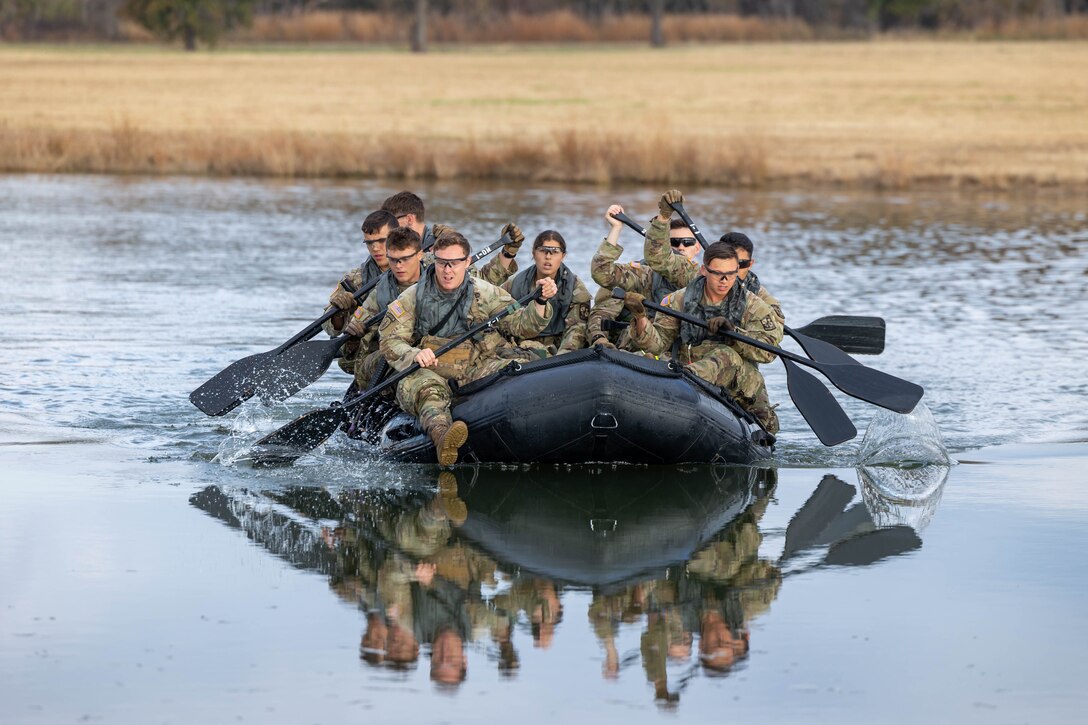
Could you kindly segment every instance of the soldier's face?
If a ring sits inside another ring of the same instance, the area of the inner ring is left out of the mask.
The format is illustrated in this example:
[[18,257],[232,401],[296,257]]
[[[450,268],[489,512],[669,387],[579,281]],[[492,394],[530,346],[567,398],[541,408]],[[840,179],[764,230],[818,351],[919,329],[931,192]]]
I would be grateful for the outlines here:
[[468,265],[468,259],[460,246],[448,246],[435,253],[436,280],[440,289],[447,292],[452,291],[460,287],[464,280]]
[[673,249],[683,256],[688,259],[694,259],[698,254],[701,248],[697,241],[693,236],[690,230],[685,227],[677,229],[670,229],[670,240],[675,239],[684,240],[678,247],[674,245]]
[[534,249],[533,254],[534,262],[538,271],[539,276],[554,276],[559,269],[566,255],[556,243],[549,243]]
[[704,265],[701,272],[707,279],[705,290],[708,296],[715,302],[719,301],[727,295],[736,281],[738,273],[738,264],[736,259],[715,259],[708,265]]
[[432,644],[431,665],[431,678],[437,682],[448,684],[460,683],[464,679],[466,668],[466,661],[461,638],[456,632],[446,629],[439,633]]
[[384,270],[388,268],[388,263],[386,254],[385,243],[386,238],[389,232],[389,227],[387,225],[382,227],[379,231],[373,234],[368,234],[364,233],[364,238],[368,251],[380,269]]
[[422,253],[421,250],[402,250],[391,251],[387,257],[389,267],[394,277],[401,286],[413,284],[418,280],[420,272],[419,260]]
[[738,277],[741,281],[745,280],[751,268],[751,256],[748,251],[738,247],[736,251],[738,258],[738,267],[739,265]]

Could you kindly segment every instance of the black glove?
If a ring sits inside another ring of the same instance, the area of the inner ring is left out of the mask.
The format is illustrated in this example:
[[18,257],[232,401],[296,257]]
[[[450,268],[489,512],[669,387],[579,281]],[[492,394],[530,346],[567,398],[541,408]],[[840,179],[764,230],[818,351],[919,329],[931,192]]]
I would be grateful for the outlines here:
[[511,241],[503,247],[504,253],[509,257],[515,256],[524,240],[524,236],[519,227],[513,223],[508,223],[501,229],[501,235],[508,235]]
[[726,317],[718,316],[710,319],[707,323],[708,328],[712,334],[717,334],[720,332],[735,332],[735,327]]

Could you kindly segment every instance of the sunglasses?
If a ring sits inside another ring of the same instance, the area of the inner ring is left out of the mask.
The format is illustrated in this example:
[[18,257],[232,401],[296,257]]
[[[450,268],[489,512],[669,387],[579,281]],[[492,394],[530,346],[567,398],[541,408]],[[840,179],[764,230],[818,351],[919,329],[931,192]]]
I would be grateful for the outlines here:
[[738,267],[741,269],[746,269],[752,266],[752,262],[751,258],[746,260],[738,260]]
[[386,256],[390,265],[395,265],[406,264],[410,260],[417,256],[421,252],[417,251],[405,256],[399,257]]
[[682,238],[670,238],[670,243],[672,247],[677,248],[681,246],[685,247],[689,247],[693,246],[697,243],[697,239],[693,237],[686,237]]
[[434,263],[438,267],[449,269],[468,260],[468,256],[464,256],[457,258],[450,258],[450,259],[435,257]]
[[381,238],[365,239],[363,240],[367,246],[380,243],[383,244],[386,242],[387,237],[379,237]]
[[707,276],[722,282],[737,276],[739,270],[725,271],[722,272],[706,269]]
[[546,255],[559,254],[564,253],[563,249],[559,247],[547,246],[539,246],[534,249],[534,252],[538,251]]

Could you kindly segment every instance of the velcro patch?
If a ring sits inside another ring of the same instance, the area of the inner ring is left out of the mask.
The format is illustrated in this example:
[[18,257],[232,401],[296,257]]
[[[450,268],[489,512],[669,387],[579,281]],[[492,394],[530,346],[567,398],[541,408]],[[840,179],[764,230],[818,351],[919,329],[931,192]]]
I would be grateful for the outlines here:
[[775,329],[775,323],[771,316],[765,316],[761,321],[762,327],[767,331],[771,331]]
[[672,294],[670,293],[663,298],[660,304],[663,306],[668,306],[671,304]]
[[581,303],[579,306],[579,316],[582,321],[587,321],[589,317],[590,311],[590,307],[589,303]]
[[388,311],[393,314],[393,316],[399,319],[405,312],[405,311],[402,305],[400,305],[398,301],[393,301],[388,307]]

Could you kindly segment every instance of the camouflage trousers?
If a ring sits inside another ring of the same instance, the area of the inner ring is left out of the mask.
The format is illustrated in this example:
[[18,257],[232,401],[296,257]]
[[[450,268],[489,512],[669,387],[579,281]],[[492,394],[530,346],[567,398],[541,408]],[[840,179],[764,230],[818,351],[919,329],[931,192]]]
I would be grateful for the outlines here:
[[353,366],[353,370],[356,386],[361,390],[366,390],[369,386],[374,374],[378,368],[379,365],[384,358],[378,349],[366,355],[360,355],[356,357]]
[[[451,392],[446,379],[429,369],[420,369],[401,380],[397,387],[397,402],[403,410],[418,418],[423,429],[429,432],[435,424],[452,424],[452,418],[450,414]],[[540,354],[532,350],[509,347],[497,349],[497,357],[478,358],[472,361],[464,376],[456,379],[460,386],[496,373],[513,361],[526,362],[542,358]]]
[[716,347],[710,352],[687,366],[690,370],[701,378],[728,391],[742,408],[750,413],[772,434],[779,432],[779,423],[776,413],[770,404],[764,379],[757,366],[740,356],[733,348],[722,345]]

